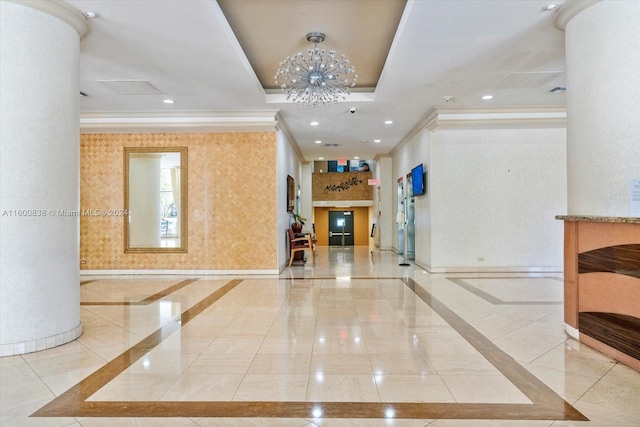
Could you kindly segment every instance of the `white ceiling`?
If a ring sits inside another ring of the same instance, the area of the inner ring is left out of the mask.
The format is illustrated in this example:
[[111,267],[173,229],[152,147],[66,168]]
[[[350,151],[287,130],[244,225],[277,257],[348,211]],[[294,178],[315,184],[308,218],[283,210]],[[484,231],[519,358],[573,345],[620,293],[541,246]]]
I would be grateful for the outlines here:
[[[432,107],[493,107],[565,105],[565,93],[550,93],[551,88],[565,85],[564,34],[553,26],[553,12],[542,11],[548,0],[407,0],[389,50],[379,49],[386,61],[375,88],[367,88],[361,98],[323,107],[307,107],[284,102],[273,102],[261,84],[230,25],[215,0],[65,0],[79,11],[94,11],[101,15],[91,21],[91,31],[82,41],[80,59],[80,89],[89,96],[81,98],[81,113],[96,116],[223,114],[256,115],[261,112],[277,110],[306,160],[348,158],[373,159],[376,155],[390,153],[412,130]],[[306,32],[331,29],[323,46],[356,58],[359,51],[358,37],[345,37],[366,17],[355,7],[340,7],[341,3],[357,3],[362,6],[399,0],[260,0],[270,6],[261,11],[262,21],[250,22],[266,49],[276,46],[292,55],[297,52]],[[146,94],[124,94],[100,81],[141,80],[149,83]],[[352,17],[337,20],[328,14],[314,12],[328,6]],[[267,25],[283,17],[292,22],[291,31],[282,31],[282,25]],[[282,58],[273,58],[274,73]],[[481,96],[490,93],[495,97],[491,100],[482,100]],[[165,98],[173,99],[175,104],[163,104]],[[321,125],[313,127],[308,124],[316,119]],[[308,13],[301,13],[300,5],[306,6]],[[352,106],[357,109],[355,115],[348,112]],[[385,125],[384,120],[393,120],[393,125]],[[358,73],[360,64],[352,62]],[[339,147],[326,147],[327,142]],[[446,103],[445,96],[454,97]]]

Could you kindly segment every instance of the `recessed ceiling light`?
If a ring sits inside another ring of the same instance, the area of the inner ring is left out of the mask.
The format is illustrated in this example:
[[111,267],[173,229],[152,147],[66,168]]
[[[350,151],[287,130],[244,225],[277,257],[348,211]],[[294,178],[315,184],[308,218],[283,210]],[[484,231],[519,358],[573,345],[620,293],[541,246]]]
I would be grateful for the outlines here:
[[542,8],[542,11],[550,11],[555,9],[559,7],[561,5],[558,3],[550,3],[546,5]]
[[315,121],[310,122],[310,125],[313,126],[318,126],[319,124],[319,122]]
[[379,139],[374,139],[373,142],[375,143],[379,143],[382,141]]
[[359,156],[355,156],[354,158],[355,160],[359,160]]
[[320,140],[316,140],[315,142],[316,144],[320,144],[323,142]]
[[324,157],[320,157],[317,159],[321,160],[324,160]]
[[391,120],[387,120],[383,123],[388,124],[393,124],[393,121]]
[[84,14],[87,18],[94,19],[99,17],[100,16],[99,13],[92,11],[85,11]]
[[174,100],[170,99],[165,99],[164,98],[163,103],[168,104],[173,104],[174,102]]
[[483,100],[488,100],[493,99],[493,95],[485,95],[483,96],[482,97]]

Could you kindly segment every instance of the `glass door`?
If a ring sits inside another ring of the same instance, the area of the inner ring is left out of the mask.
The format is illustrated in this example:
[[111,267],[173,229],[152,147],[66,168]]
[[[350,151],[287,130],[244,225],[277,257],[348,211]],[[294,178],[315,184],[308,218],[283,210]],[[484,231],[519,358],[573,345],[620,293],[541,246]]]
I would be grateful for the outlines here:
[[402,177],[397,180],[397,214],[396,218],[397,230],[397,254],[404,254],[404,214],[405,216],[404,207],[404,198],[403,181]]
[[407,174],[407,186],[406,193],[407,191],[406,206],[406,219],[405,217],[407,246],[406,259],[413,260],[415,259],[415,208],[412,183],[412,178],[411,174]]
[[353,211],[329,211],[329,246],[354,246],[354,234]]

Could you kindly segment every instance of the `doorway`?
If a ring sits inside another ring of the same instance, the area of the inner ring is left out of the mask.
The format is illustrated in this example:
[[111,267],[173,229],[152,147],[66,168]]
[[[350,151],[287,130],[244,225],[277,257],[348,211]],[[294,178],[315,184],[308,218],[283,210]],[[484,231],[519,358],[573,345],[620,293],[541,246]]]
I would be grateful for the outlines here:
[[412,178],[411,174],[408,174],[406,188],[405,210],[406,218],[405,216],[406,238],[406,259],[411,260],[415,260],[415,199],[413,193]]
[[354,246],[354,230],[353,211],[329,211],[329,246]]

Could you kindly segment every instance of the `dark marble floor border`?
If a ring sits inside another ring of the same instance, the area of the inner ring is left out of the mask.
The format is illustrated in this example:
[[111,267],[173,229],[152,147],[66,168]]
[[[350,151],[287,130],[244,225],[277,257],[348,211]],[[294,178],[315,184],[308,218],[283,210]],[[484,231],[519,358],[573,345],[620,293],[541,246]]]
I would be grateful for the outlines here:
[[[447,278],[447,280],[483,299],[486,301],[495,305],[563,305],[563,301],[505,301],[498,298],[493,295],[478,288],[466,282],[460,278]],[[510,277],[509,278],[503,277],[488,278],[482,277],[482,279],[514,279]]]
[[138,360],[145,354],[240,284],[242,280],[232,280],[184,312],[180,319],[165,325],[44,406],[34,413],[32,417],[261,417],[284,418],[386,418],[409,419],[493,419],[516,420],[586,420],[588,419],[486,338],[410,278],[395,278],[400,280],[420,298],[427,303],[531,400],[533,404],[449,403],[337,402],[285,402],[219,401],[215,402],[193,401],[86,401],[89,397]]

